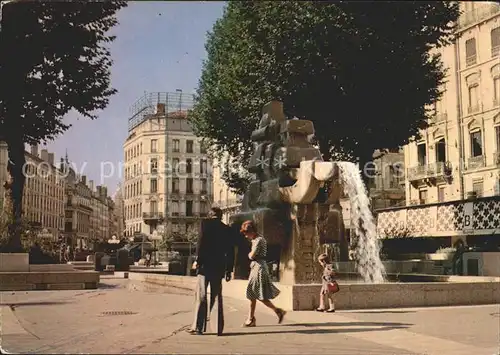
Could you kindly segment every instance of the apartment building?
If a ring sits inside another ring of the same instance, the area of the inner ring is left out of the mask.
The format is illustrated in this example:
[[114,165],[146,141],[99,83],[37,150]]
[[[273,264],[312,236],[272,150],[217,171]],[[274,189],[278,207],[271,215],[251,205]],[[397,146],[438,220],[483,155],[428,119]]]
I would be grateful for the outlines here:
[[[423,132],[420,139],[404,147],[405,163],[407,168],[406,197],[408,208],[379,214],[379,224],[384,227],[396,224],[403,226],[413,225],[410,219],[419,224],[411,227],[414,234],[429,236],[452,236],[463,239],[468,236],[495,234],[496,228],[500,227],[498,217],[498,204],[500,173],[500,4],[493,2],[461,2],[462,13],[457,26],[458,36],[453,44],[439,50],[445,66],[448,70],[442,97],[435,105],[435,114],[430,123],[430,127]],[[471,233],[467,220],[475,226]],[[464,208],[468,214],[464,218]]]
[[115,235],[120,238],[124,237],[125,227],[124,204],[124,202],[121,184],[120,184],[113,198],[114,206],[114,211],[113,215],[114,219],[113,235]]
[[164,236],[174,235],[181,239],[192,233],[197,233],[196,225],[198,220],[207,214],[212,199],[212,165],[208,158],[200,139],[195,136],[186,118],[187,110],[191,108],[193,103],[192,95],[177,93],[150,93],[139,99],[132,109],[132,116],[129,120],[129,134],[124,144],[125,168],[123,187],[126,233],[129,237],[138,232],[151,235],[155,229]]
[[[23,196],[23,214],[24,220],[38,230],[45,237],[49,237],[57,239],[63,230],[64,206],[64,197],[65,183],[64,174],[54,164],[54,154],[42,149],[39,155],[38,146],[32,146],[30,150],[25,152],[26,163],[24,169],[24,173],[26,177],[25,186]],[[7,168],[8,157],[7,144],[0,142],[0,188],[0,199],[3,199],[4,193],[3,183],[7,180],[8,175]]]
[[114,222],[114,203],[107,193],[107,189],[104,185],[95,187],[92,180],[88,181],[85,175],[79,176],[75,171],[66,156],[66,160],[61,159],[61,169],[65,172],[66,182],[65,196],[64,233],[67,239],[71,241],[73,247],[83,249],[92,249],[95,243],[105,241],[111,238],[113,234]]
[[213,205],[218,207],[222,209],[223,213],[223,221],[228,225],[230,221],[230,216],[240,211],[243,196],[237,194],[230,189],[223,179],[223,173],[225,168],[216,158],[213,162],[213,186],[214,198]]

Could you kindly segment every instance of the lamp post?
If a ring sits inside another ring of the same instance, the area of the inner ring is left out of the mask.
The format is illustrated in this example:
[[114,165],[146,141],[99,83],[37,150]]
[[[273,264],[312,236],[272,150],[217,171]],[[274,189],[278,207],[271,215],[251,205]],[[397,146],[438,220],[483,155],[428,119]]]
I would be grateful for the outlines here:
[[154,255],[154,260],[153,258],[154,267],[156,266],[157,256],[156,245],[156,241],[162,239],[162,235],[155,229],[152,234],[151,237],[152,241],[153,239]]

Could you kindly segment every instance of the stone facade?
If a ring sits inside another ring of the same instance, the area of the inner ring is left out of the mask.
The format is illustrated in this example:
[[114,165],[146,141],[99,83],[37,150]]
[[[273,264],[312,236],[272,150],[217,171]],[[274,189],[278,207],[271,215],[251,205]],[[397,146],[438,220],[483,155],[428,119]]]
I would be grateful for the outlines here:
[[408,205],[415,205],[460,200],[472,196],[481,197],[496,196],[500,195],[500,63],[500,4],[492,2],[460,2],[462,12],[457,29],[458,39],[451,45],[439,49],[444,65],[448,70],[443,87],[443,95],[433,108],[435,113],[431,120],[429,128],[422,132],[420,139],[404,147],[405,163],[407,169],[406,200]]

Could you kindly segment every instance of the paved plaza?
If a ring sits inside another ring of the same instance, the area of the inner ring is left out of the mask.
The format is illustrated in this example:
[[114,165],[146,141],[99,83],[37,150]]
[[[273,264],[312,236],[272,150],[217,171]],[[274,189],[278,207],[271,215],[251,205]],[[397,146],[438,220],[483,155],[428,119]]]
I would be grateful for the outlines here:
[[462,354],[487,355],[499,355],[500,323],[500,305],[411,309],[344,311],[340,310],[334,314],[325,314],[314,312],[289,312],[283,325],[277,325],[275,316],[258,304],[257,328],[241,328],[246,315],[246,302],[225,298],[226,327],[224,336],[218,337],[211,333],[201,336],[192,336],[185,332],[192,319],[193,296],[188,291],[172,290],[161,293],[144,292],[127,281],[104,277],[100,290],[74,291],[2,292],[1,297],[1,323],[2,347],[10,352],[19,353],[124,353],[257,354],[394,354],[458,355]]

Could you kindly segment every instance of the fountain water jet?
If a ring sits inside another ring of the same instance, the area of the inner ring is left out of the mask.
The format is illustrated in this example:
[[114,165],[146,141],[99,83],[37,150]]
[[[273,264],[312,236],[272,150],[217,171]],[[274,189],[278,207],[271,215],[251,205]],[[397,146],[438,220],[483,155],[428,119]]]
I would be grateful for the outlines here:
[[349,197],[351,205],[351,219],[355,227],[355,232],[358,238],[355,250],[355,258],[357,266],[357,270],[365,282],[374,283],[380,283],[385,281],[385,269],[380,257],[380,246],[377,238],[375,221],[370,209],[370,203],[365,186],[358,168],[355,164],[348,162],[338,162],[337,164],[340,170],[340,176],[345,194]]

